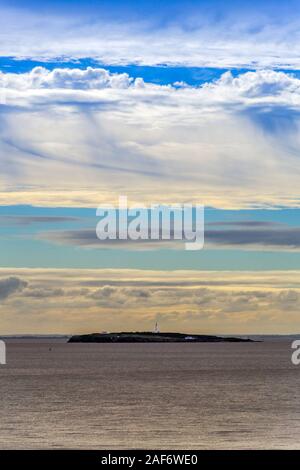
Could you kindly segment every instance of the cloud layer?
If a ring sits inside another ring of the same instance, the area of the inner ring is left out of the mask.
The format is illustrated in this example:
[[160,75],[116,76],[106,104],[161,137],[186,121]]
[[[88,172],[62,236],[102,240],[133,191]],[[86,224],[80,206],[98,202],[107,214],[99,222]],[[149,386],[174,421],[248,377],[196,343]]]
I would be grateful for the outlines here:
[[[136,202],[152,202],[158,198],[163,202],[196,201],[220,207],[237,207],[259,205],[298,205],[298,201],[300,80],[290,74],[268,70],[244,73],[235,77],[228,71],[219,80],[196,87],[177,85],[162,86],[146,83],[140,78],[134,80],[126,74],[113,74],[101,68],[47,70],[40,66],[27,73],[0,73],[0,92],[4,101],[0,109],[0,146],[2,169],[1,182],[5,192],[0,194],[0,202],[5,204],[18,202],[66,205],[84,205],[95,206],[105,201],[113,202],[120,193],[127,194]],[[161,189],[168,184],[168,194]]]
[[241,334],[254,333],[291,333],[300,330],[299,314],[300,302],[300,272],[262,272],[258,273],[236,272],[221,272],[178,271],[172,272],[125,270],[58,270],[24,269],[14,270],[2,269],[0,275],[0,326],[2,334],[27,333],[67,333],[100,331],[151,329],[158,318],[163,330],[192,332]]
[[142,7],[138,8],[135,3],[130,9],[128,1],[100,8],[96,1],[91,7],[76,4],[78,9],[62,4],[61,9],[49,2],[44,5],[26,5],[21,8],[10,8],[3,3],[0,12],[0,26],[2,42],[2,55],[21,57],[37,57],[46,60],[52,57],[92,57],[106,64],[122,64],[135,63],[147,65],[162,64],[227,67],[288,67],[299,68],[299,3],[292,1],[285,5],[276,1],[266,2],[224,2],[186,2],[181,5],[174,1],[165,3],[157,8],[151,7],[152,2],[143,2]]
[[[268,223],[261,221],[240,222],[238,223],[220,223],[212,224],[214,228],[207,224],[204,232],[205,244],[205,248],[229,248],[250,250],[253,249],[257,250],[262,249],[266,250],[295,251],[300,249],[300,228],[284,224]],[[183,231],[180,235],[180,239],[174,239],[173,232],[170,240],[163,240],[161,236],[159,240],[151,240],[151,233],[147,240],[138,239],[137,241],[129,239],[124,240],[116,239],[111,239],[101,240],[97,237],[95,228],[88,229],[84,229],[48,231],[42,232],[38,235],[39,239],[49,241],[60,244],[103,249],[104,248],[122,248],[128,250],[138,250],[177,249],[184,249],[184,245],[185,237]]]

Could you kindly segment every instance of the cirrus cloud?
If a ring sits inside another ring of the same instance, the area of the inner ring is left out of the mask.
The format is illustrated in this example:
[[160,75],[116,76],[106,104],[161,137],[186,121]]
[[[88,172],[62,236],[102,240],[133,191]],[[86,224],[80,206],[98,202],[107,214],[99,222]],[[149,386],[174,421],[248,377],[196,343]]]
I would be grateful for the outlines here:
[[[10,7],[4,3],[0,10],[0,25],[2,44],[2,54],[7,56],[41,58],[46,61],[52,58],[78,58],[91,57],[105,64],[139,64],[148,65],[165,64],[210,67],[290,67],[299,68],[299,5],[295,0],[283,5],[279,2],[243,2],[202,2],[165,2],[156,8],[153,2],[144,2],[140,12],[135,3],[129,7],[130,2],[125,2],[125,7],[120,5],[108,6],[101,2],[93,2],[92,7],[87,3],[77,11],[78,5],[70,12],[70,4],[58,6],[56,2],[31,3],[22,8]],[[46,8],[46,15],[42,8]]]

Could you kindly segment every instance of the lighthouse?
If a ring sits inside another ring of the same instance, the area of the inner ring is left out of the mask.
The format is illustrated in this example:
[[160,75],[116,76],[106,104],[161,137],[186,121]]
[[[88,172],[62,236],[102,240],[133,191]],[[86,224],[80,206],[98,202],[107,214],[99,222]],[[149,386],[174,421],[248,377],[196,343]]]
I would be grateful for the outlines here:
[[158,322],[156,321],[153,333],[158,334],[156,333],[160,333],[159,326],[158,327]]

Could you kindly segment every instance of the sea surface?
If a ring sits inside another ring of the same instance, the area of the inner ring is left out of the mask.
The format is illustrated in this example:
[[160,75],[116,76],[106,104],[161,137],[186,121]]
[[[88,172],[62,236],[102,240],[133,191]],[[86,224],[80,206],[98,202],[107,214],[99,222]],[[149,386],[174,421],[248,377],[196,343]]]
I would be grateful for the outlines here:
[[294,366],[291,362],[291,344],[287,342],[268,343],[172,344],[66,344],[58,342],[28,343],[8,343],[7,348],[7,365],[0,368],[0,448],[37,449],[81,449],[137,449],[263,449],[277,448],[300,449],[300,366]]

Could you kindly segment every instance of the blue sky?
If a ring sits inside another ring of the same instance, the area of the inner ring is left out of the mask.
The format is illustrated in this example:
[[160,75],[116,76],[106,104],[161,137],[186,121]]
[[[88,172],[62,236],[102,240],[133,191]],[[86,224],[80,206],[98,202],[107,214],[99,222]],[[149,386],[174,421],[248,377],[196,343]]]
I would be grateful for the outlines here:
[[[181,67],[179,66],[174,67],[164,66],[115,65],[102,64],[95,60],[90,58],[79,59],[75,61],[69,60],[62,62],[59,60],[54,61],[50,60],[45,64],[44,61],[25,59],[21,59],[17,60],[12,57],[0,57],[0,70],[4,72],[9,72],[22,73],[31,71],[35,67],[39,66],[46,67],[50,70],[57,68],[78,68],[83,70],[87,67],[97,67],[101,66],[113,73],[127,73],[132,77],[136,78],[141,77],[148,82],[164,85],[171,84],[178,82],[184,82],[190,85],[200,85],[206,82],[221,78],[219,77],[229,69],[225,68]],[[247,71],[247,69],[233,69],[232,72],[234,76]],[[298,71],[292,71],[298,77]]]
[[[296,325],[299,330],[300,287],[299,166],[300,144],[300,6],[299,1],[163,1],[20,1],[0,2],[1,49],[0,54],[0,297],[1,329],[6,332],[39,332],[86,331],[88,325],[110,330],[124,325],[133,328],[138,320],[146,330],[158,316],[168,328],[213,332],[289,332]],[[204,251],[188,252],[171,245],[143,250],[131,243],[103,248],[95,241],[96,207],[117,201],[119,195],[127,195],[131,203],[148,205],[191,202],[205,205],[206,238]]]
[[[135,244],[130,243],[117,248],[100,245],[96,238],[95,229],[98,220],[95,209],[81,208],[41,208],[29,206],[1,206],[0,210],[1,220],[1,244],[2,248],[1,263],[2,267],[61,268],[116,268],[162,270],[184,269],[199,270],[294,270],[300,267],[300,244],[299,209],[263,210],[244,210],[234,211],[205,208],[205,224],[206,237],[204,250],[195,252],[186,252],[183,246],[164,249],[158,244],[157,248],[141,249]],[[80,234],[84,234],[87,230],[95,235],[95,240],[91,243],[90,234],[83,243]],[[248,235],[246,241],[244,238],[245,230]],[[283,231],[283,236],[277,237]]]
[[[166,197],[162,189],[166,184],[169,189],[168,202],[193,201],[216,207],[216,211],[206,210],[208,225],[215,216],[218,222],[239,220],[270,221],[288,227],[298,225],[298,136],[299,114],[296,90],[300,88],[297,53],[287,61],[290,40],[296,42],[299,2],[268,2],[205,1],[167,2],[96,1],[30,2],[14,1],[1,4],[4,46],[0,59],[1,80],[4,100],[0,107],[2,171],[1,213],[26,217],[34,216],[53,217],[66,216],[66,221],[10,225],[10,218],[2,221],[3,266],[36,267],[106,267],[172,269],[296,269],[300,265],[297,249],[288,243],[270,244],[269,233],[250,232],[256,242],[230,241],[227,226],[226,240],[217,241],[218,235],[211,233],[212,242],[197,256],[163,249],[156,254],[78,246],[51,239],[50,231],[63,232],[94,227],[95,220],[92,207],[115,198],[120,190],[150,204],[155,196]],[[78,214],[72,222],[67,220],[74,213]]]
[[[54,60],[49,59],[46,63],[40,60],[22,59],[17,60],[13,57],[0,57],[0,69],[2,72],[21,73],[29,72],[35,67],[46,67],[49,71],[58,68],[78,68],[83,70],[89,67],[103,67],[113,73],[125,73],[134,78],[142,77],[146,82],[163,85],[173,84],[179,82],[184,82],[189,85],[196,86],[219,79],[222,75],[229,70],[228,68],[212,67],[194,67],[172,66],[148,66],[128,64],[129,65],[114,65],[104,64],[92,58],[84,58],[73,60],[72,59],[61,61],[60,59]],[[253,70],[252,68],[241,68],[235,67],[229,69],[235,78],[240,74]],[[279,68],[278,71],[289,73],[296,77],[300,77],[300,70],[286,69]]]

